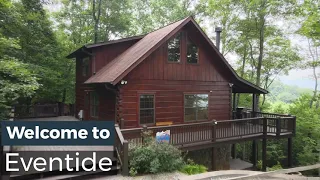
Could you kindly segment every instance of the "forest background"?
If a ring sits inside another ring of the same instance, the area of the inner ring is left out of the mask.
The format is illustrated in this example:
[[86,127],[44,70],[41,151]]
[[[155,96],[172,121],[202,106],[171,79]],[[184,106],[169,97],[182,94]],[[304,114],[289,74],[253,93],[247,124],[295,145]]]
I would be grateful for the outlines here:
[[[5,117],[8,113],[7,109],[18,103],[61,102],[69,104],[73,104],[75,100],[75,61],[71,59],[65,59],[66,55],[85,44],[112,40],[146,33],[170,23],[192,15],[215,43],[214,27],[221,26],[223,30],[221,36],[221,52],[241,77],[268,90],[270,94],[260,97],[260,109],[267,112],[291,114],[297,116],[297,134],[294,140],[293,156],[295,165],[315,164],[319,160],[320,140],[320,96],[318,88],[320,57],[320,2],[315,0],[170,0],[34,0],[0,0],[0,117]],[[294,70],[308,72],[313,83],[313,88],[305,88],[284,84],[279,77],[286,75]],[[268,144],[268,166],[282,165],[285,159],[286,145],[282,142],[273,142]],[[249,95],[239,95],[238,106],[250,107],[251,99]],[[245,151],[245,146],[238,146],[239,156]]]

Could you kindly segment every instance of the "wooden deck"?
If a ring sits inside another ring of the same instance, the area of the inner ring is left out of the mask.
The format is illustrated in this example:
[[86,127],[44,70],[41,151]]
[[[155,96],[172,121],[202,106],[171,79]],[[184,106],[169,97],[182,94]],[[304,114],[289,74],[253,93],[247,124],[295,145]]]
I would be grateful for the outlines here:
[[124,174],[129,170],[125,169],[128,164],[128,149],[129,143],[140,144],[144,142],[142,134],[143,131],[150,131],[154,138],[157,132],[170,130],[170,143],[178,147],[182,150],[194,150],[207,148],[221,145],[222,144],[230,144],[237,143],[241,141],[275,138],[287,138],[295,135],[296,120],[295,116],[281,115],[266,113],[255,112],[250,115],[251,118],[217,121],[214,120],[196,123],[177,124],[166,126],[159,126],[135,128],[131,129],[120,129],[118,125],[116,125],[116,136],[115,149],[117,152],[120,163],[122,166]]
[[[283,136],[292,136],[294,132],[292,128],[293,119],[277,119],[273,118],[263,119],[259,117],[257,118],[253,118],[233,120],[223,121],[217,121],[176,125],[167,126],[153,127],[130,129],[122,129],[121,131],[125,139],[129,141],[129,143],[137,143],[135,144],[143,143],[143,139],[141,136],[141,131],[146,131],[151,130],[154,137],[157,132],[170,130],[170,143],[179,147],[183,150],[191,150],[188,148],[196,148],[195,146],[201,146],[200,149],[205,144],[211,146],[217,145],[223,143],[229,143],[232,141],[244,141],[250,139],[260,139],[264,137],[269,138],[279,138]],[[277,121],[292,121],[282,126],[278,127],[275,125]],[[262,125],[265,120],[266,126]]]

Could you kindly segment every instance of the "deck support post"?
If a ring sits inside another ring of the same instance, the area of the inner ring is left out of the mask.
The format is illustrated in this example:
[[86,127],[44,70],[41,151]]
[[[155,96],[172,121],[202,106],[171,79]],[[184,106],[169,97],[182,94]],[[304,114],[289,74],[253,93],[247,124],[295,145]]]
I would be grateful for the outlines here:
[[266,163],[266,159],[267,153],[266,154],[267,146],[267,118],[263,118],[263,133],[262,148],[262,171],[266,171],[266,167],[267,167]]
[[262,143],[262,171],[266,171],[266,167],[267,167],[266,163],[266,159],[267,153],[266,154],[267,144],[267,139],[265,138],[263,138]]
[[252,163],[254,168],[256,168],[257,164],[257,140],[253,140],[252,143]]
[[231,149],[231,155],[232,159],[236,159],[236,144],[232,144]]
[[[211,158],[212,162],[212,171],[215,171],[216,169],[216,156],[217,158],[216,153],[216,148],[214,147],[212,147],[212,160]],[[212,124],[211,127],[212,125],[211,131],[212,129],[211,135],[212,133],[212,142],[214,143],[216,140],[216,124],[217,124],[216,120],[212,120]]]
[[212,147],[212,171],[216,171],[217,170],[216,167],[216,159],[217,157],[216,152],[216,148],[214,147]]
[[287,155],[288,165],[289,169],[291,167],[293,167],[292,154],[292,137],[288,138],[288,147],[287,152],[288,150]]

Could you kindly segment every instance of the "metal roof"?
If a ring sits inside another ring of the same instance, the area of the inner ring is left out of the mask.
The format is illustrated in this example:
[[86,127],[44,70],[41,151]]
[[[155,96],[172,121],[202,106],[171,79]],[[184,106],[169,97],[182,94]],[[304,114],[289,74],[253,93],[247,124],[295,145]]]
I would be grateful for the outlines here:
[[[175,34],[183,27],[188,23],[191,23],[195,26],[210,45],[218,56],[222,63],[228,70],[232,75],[233,77],[231,81],[235,86],[233,88],[234,92],[245,93],[253,93],[266,94],[269,92],[264,89],[257,86],[250,82],[245,80],[237,75],[237,74],[224,57],[219,51],[213,43],[195,21],[192,17],[188,17],[159,29],[152,32],[146,35],[142,36],[137,36],[136,40],[141,39],[132,46],[101,69],[97,73],[91,77],[85,82],[86,84],[103,83],[109,83],[114,85],[121,81],[122,77],[123,78],[155,50],[168,40]],[[106,43],[102,43],[99,45],[93,45],[87,47],[90,48],[108,44]],[[133,39],[127,38],[131,41]]]

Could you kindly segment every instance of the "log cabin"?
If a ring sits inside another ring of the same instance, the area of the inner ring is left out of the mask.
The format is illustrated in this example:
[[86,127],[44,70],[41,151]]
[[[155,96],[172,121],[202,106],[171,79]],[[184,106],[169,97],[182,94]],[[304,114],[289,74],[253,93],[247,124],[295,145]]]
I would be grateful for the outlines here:
[[[257,163],[257,141],[262,142],[262,151],[263,169],[266,169],[266,138],[288,138],[288,166],[292,165],[292,138],[295,133],[295,116],[282,115],[258,112],[257,100],[260,94],[265,94],[269,92],[239,77],[224,57],[219,51],[218,41],[215,46],[191,16],[181,20],[144,35],[93,44],[84,45],[66,57],[76,59],[76,113],[79,112],[80,118],[84,120],[98,120],[115,121],[118,144],[114,145],[121,163],[121,170],[124,175],[128,175],[128,142],[134,141],[139,142],[144,141],[139,132],[148,129],[158,131],[170,129],[171,133],[170,142],[183,150],[194,151],[206,148],[211,149],[211,169],[228,169],[230,164],[223,167],[217,167],[222,162],[215,159],[218,148],[224,145],[231,151],[226,156],[226,162],[231,155],[235,159],[235,143],[242,141],[252,141],[252,162],[255,167]],[[247,93],[252,94],[252,104],[251,111],[239,111],[235,104],[236,93]],[[219,36],[220,29],[216,29]]]

